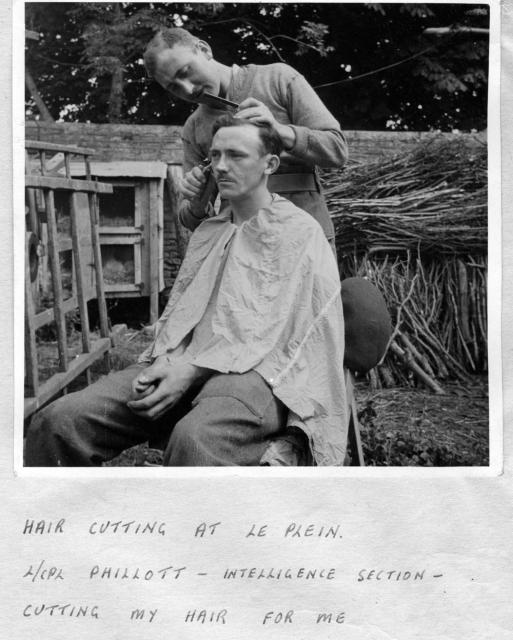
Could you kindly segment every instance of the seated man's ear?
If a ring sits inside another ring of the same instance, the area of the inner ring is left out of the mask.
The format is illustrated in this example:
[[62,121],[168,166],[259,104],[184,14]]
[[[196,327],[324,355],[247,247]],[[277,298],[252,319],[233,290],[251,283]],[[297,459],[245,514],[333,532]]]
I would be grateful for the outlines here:
[[202,52],[207,58],[207,59],[211,59],[213,58],[213,54],[210,45],[206,42],[202,40],[198,40],[197,44],[196,42],[196,47],[198,51]]
[[264,173],[269,175],[275,173],[277,170],[279,166],[280,162],[279,156],[278,156],[274,154],[268,154],[267,161],[267,166],[264,171]]

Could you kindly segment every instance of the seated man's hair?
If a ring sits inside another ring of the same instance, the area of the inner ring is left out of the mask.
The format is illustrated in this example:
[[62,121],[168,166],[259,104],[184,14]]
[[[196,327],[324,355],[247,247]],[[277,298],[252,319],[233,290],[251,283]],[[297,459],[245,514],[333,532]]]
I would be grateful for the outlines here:
[[217,119],[213,126],[213,136],[220,128],[243,126],[255,126],[258,131],[264,154],[269,153],[274,154],[279,156],[283,150],[283,144],[280,137],[273,127],[265,123],[259,123],[251,122],[235,117],[231,114],[224,114]]
[[194,36],[188,31],[184,29],[176,27],[159,30],[150,41],[147,45],[143,55],[143,59],[146,70],[149,77],[153,77],[155,71],[156,61],[156,55],[164,50],[173,48],[175,45],[188,46],[192,48],[198,42],[198,38]]

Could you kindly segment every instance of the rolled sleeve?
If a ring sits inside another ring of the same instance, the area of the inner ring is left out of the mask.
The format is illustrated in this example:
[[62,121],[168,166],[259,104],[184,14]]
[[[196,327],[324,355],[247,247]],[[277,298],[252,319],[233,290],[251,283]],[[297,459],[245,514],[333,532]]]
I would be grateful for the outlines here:
[[341,130],[340,125],[304,77],[297,73],[289,79],[287,90],[288,109],[291,117],[291,125],[296,135],[296,141],[289,153],[300,158],[309,164],[324,167],[342,167],[348,160],[348,149],[346,140]]

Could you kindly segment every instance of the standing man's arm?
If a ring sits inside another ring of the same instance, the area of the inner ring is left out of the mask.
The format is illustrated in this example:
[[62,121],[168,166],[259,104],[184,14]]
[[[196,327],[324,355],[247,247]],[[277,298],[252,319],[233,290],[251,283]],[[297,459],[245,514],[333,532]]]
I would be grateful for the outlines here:
[[289,151],[292,155],[301,159],[306,163],[323,167],[341,167],[347,162],[348,156],[347,142],[338,122],[324,104],[315,91],[301,74],[297,74],[291,80],[288,86],[288,103],[291,116],[291,127],[295,134],[295,143]]
[[204,162],[205,158],[198,146],[190,141],[187,136],[187,124],[184,128],[184,133],[182,137],[183,149],[183,178],[180,189],[182,197],[180,202],[178,216],[180,221],[183,226],[192,231],[200,224],[207,214],[204,207],[201,203],[206,181],[206,177],[199,166]]
[[251,97],[243,101],[237,115],[252,120],[266,121],[273,125],[281,137],[288,154],[308,165],[323,167],[341,167],[346,163],[348,156],[347,144],[338,122],[303,76],[291,67],[282,63],[274,65],[270,81],[282,106],[286,108],[289,122],[279,122],[280,118],[276,118],[268,107],[262,102]]

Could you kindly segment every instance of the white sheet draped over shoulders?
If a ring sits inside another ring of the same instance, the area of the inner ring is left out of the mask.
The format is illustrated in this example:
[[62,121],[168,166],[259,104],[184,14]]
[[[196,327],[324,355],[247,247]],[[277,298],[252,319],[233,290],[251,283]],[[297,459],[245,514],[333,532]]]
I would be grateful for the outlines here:
[[[186,255],[166,307],[157,324],[155,341],[139,360],[149,362],[160,355],[186,352],[185,344],[204,314],[219,277],[216,307],[212,319],[212,335],[190,359],[191,363],[223,373],[242,373],[252,369],[260,373],[272,388],[274,393],[289,409],[289,424],[300,427],[308,436],[315,462],[320,465],[343,465],[347,436],[347,411],[343,369],[344,329],[339,274],[333,253],[319,224],[309,215],[284,198],[274,195],[271,206],[260,210],[254,217],[239,226],[233,225],[229,211],[204,221],[192,235]],[[219,274],[224,257],[224,270]]]

